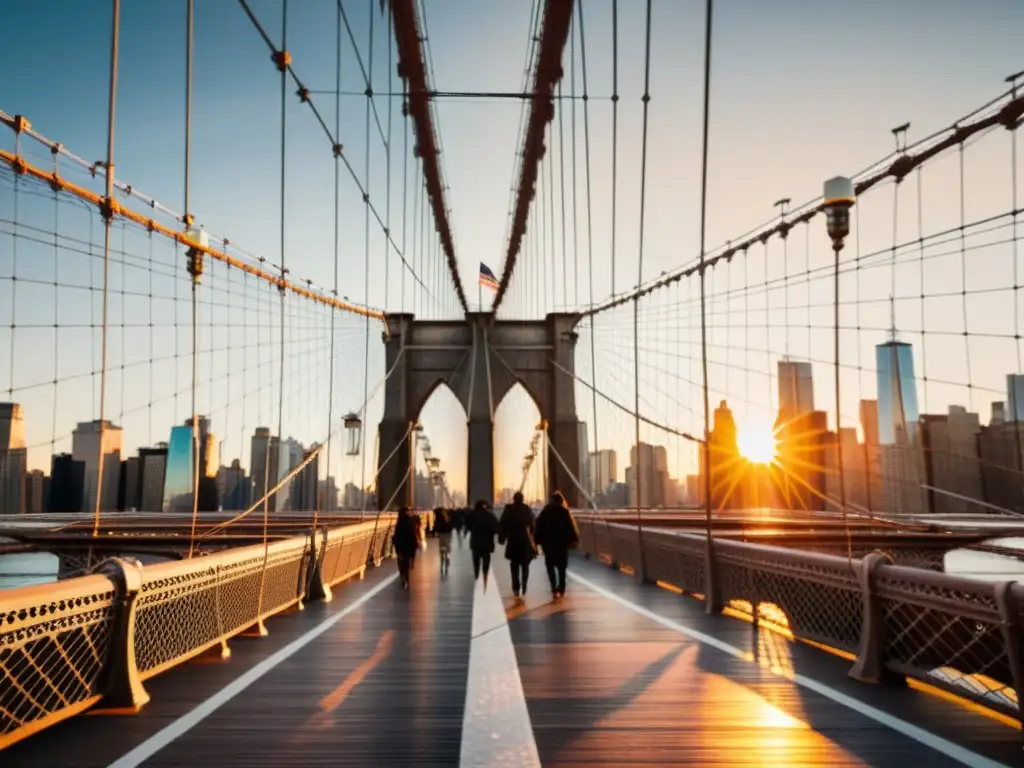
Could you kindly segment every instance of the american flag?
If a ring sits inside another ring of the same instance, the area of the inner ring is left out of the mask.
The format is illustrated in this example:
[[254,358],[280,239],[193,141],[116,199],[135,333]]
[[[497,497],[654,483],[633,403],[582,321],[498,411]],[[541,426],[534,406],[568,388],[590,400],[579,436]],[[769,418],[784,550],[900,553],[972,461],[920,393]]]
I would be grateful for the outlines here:
[[499,282],[488,266],[482,262],[480,264],[480,269],[479,284],[492,290],[497,290],[499,287]]

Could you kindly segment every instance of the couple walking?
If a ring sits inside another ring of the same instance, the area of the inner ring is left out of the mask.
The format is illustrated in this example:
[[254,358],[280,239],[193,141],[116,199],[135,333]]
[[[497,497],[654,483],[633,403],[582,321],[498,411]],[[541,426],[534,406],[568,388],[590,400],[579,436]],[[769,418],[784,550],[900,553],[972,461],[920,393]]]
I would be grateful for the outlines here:
[[478,501],[470,517],[470,547],[473,553],[475,577],[479,575],[482,564],[485,586],[495,537],[505,546],[505,557],[510,563],[513,592],[517,602],[521,602],[527,590],[531,562],[538,556],[538,547],[543,549],[552,595],[556,600],[564,596],[569,549],[577,545],[579,540],[578,527],[561,492],[555,491],[547,504],[536,518],[529,506],[524,503],[522,494],[517,492],[511,504],[506,505],[499,521],[484,501]]

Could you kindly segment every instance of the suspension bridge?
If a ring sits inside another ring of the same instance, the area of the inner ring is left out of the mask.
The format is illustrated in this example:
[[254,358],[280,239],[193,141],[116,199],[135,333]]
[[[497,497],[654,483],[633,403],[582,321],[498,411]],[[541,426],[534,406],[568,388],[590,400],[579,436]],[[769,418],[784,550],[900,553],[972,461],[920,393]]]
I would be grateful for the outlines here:
[[[736,8],[722,5],[535,0],[514,12],[401,0],[289,4],[288,0],[85,6],[50,1],[23,10],[0,109],[0,387],[0,677],[0,747],[5,765],[635,765],[1019,765],[1024,659],[1024,464],[1019,127],[1024,119],[1024,71],[970,90],[960,109],[893,126],[884,156],[859,154],[866,125],[822,125],[850,150],[826,155],[789,143],[792,178],[772,178],[761,215],[757,163],[779,171],[771,152],[717,154],[716,137],[734,131],[715,89],[735,45]],[[490,582],[475,580],[461,535],[445,576],[429,538],[405,593],[388,563],[397,509],[413,507],[428,531],[435,508],[507,503],[517,490],[538,507],[557,489],[568,499],[581,533],[565,600],[550,601],[539,569],[520,603],[498,554]],[[522,80],[455,91],[455,49]],[[801,201],[775,195],[798,194],[807,166],[821,177]],[[997,58],[1000,22],[977,10]],[[459,28],[495,26],[493,50]],[[686,65],[701,75],[688,90],[668,84]],[[68,31],[66,46],[43,45],[53,23]],[[506,206],[488,187],[492,178],[511,179]],[[717,188],[741,164],[747,189]],[[89,44],[89,79],[72,70]]]

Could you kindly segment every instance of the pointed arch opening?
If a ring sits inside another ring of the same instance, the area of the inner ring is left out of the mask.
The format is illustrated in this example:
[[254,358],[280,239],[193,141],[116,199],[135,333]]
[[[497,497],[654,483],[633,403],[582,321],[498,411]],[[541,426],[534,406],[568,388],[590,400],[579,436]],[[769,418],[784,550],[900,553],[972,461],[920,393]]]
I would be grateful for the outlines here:
[[538,430],[542,417],[537,402],[529,391],[522,383],[517,381],[502,398],[494,413],[495,473],[496,504],[511,502],[512,494],[521,488],[527,503],[534,505],[542,503],[546,496],[547,475],[548,471],[544,437]]
[[417,426],[414,436],[414,505],[421,508],[433,508],[438,506],[459,507],[466,505],[468,434],[465,412],[461,403],[445,381],[437,380],[418,409]]

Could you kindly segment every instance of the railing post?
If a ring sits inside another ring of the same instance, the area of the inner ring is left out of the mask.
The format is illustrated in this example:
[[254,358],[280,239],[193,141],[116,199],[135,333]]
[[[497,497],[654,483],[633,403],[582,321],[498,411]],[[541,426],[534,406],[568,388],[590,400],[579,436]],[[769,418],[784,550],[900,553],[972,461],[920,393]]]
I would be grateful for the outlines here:
[[881,566],[892,564],[891,556],[878,552],[872,552],[864,557],[859,563],[858,578],[863,604],[859,643],[856,660],[849,672],[849,676],[862,682],[892,684],[905,684],[905,678],[889,670],[885,663],[885,648],[886,638],[884,617],[877,596],[875,585],[876,570]]
[[[1024,637],[1022,637],[1021,616],[1022,601],[1020,592],[1024,588],[1016,582],[1002,582],[995,586],[995,599],[1000,618],[1000,626],[1017,701],[1021,703],[1024,692]],[[1019,716],[1024,723],[1024,717]]]
[[705,541],[705,610],[707,614],[716,614],[721,613],[722,605],[717,569],[717,560],[714,540],[709,531]]
[[108,662],[101,708],[138,711],[151,699],[142,684],[138,671],[135,653],[134,636],[137,601],[142,587],[142,568],[138,561],[132,559],[112,558],[99,564],[94,571],[108,576],[115,581],[118,592],[118,605],[112,629],[111,654]]
[[322,544],[318,550],[317,543],[318,530],[314,528],[311,534],[310,544],[311,572],[308,591],[310,599],[319,600],[326,603],[332,600],[332,591],[323,574],[323,565],[328,543],[328,528],[322,529]]

